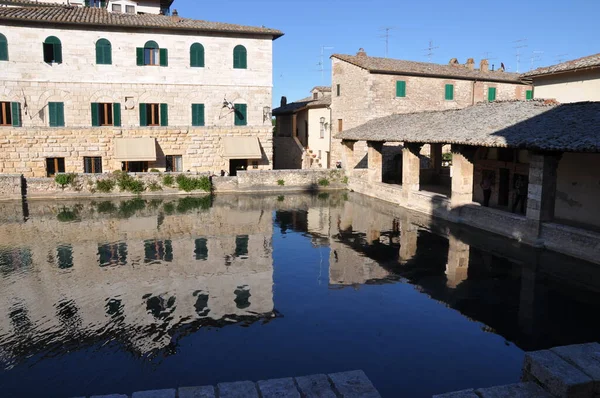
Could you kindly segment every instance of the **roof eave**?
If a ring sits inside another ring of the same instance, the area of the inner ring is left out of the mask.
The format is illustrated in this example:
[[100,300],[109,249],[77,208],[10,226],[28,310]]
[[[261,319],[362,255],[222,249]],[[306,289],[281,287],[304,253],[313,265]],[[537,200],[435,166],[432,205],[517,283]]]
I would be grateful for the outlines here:
[[592,70],[596,69],[600,69],[600,63],[599,65],[595,65],[584,67],[570,69],[543,73],[529,74],[523,74],[524,79],[525,78],[532,79],[540,77],[543,77],[563,74],[570,73],[574,73],[584,71]]

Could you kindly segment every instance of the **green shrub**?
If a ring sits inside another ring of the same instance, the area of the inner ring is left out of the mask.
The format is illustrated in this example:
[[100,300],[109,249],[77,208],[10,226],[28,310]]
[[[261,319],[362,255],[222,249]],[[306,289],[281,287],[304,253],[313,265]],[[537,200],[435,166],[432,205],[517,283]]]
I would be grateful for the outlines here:
[[166,203],[165,203],[163,207],[164,211],[167,215],[170,215],[174,213],[175,211],[175,207],[174,203],[170,202]]
[[452,159],[452,153],[448,152],[442,154],[442,160],[445,161],[451,161]]
[[201,209],[206,210],[210,208],[212,204],[212,197],[209,195],[201,197],[186,197],[178,200],[176,211],[180,213],[185,213],[191,210],[197,209]]
[[344,184],[348,184],[348,177],[346,176],[344,176],[342,180],[343,185]]
[[211,183],[208,177],[204,176],[198,178],[194,178],[188,177],[182,174],[179,174],[176,179],[177,184],[180,190],[182,190],[186,192],[190,192],[196,190],[202,190],[206,192],[211,192]]
[[96,183],[96,189],[101,192],[106,193],[108,193],[112,191],[115,185],[115,181],[111,179],[103,179],[101,180],[97,180]]
[[117,208],[113,202],[107,201],[102,201],[104,202],[100,202],[97,206],[97,209],[99,213],[114,213],[117,209]]
[[76,210],[72,210],[65,208],[63,208],[57,215],[57,220],[61,222],[71,222],[76,220],[77,218],[77,212]]
[[285,185],[285,181],[283,179],[279,179],[277,182],[277,183],[279,186],[283,186]]
[[134,199],[128,200],[120,203],[119,208],[119,216],[123,218],[128,218],[134,215],[139,210],[143,210],[146,206],[146,202],[142,199],[138,197]]
[[163,185],[166,186],[172,186],[174,183],[174,179],[172,175],[165,175],[162,180]]
[[117,175],[117,184],[121,191],[128,191],[134,193],[142,193],[145,189],[144,183],[132,177],[126,173],[121,172],[121,173]]
[[156,182],[152,182],[148,185],[148,189],[153,192],[160,191],[162,191],[162,187]]
[[318,185],[323,186],[328,186],[329,184],[329,180],[325,178],[318,180]]
[[154,173],[158,173],[161,171],[157,170],[159,169],[154,168],[150,169],[150,172]]
[[148,205],[150,208],[155,209],[159,208],[162,205],[163,201],[162,199],[151,199]]
[[329,197],[330,196],[329,193],[325,192],[324,192],[317,194],[318,199],[323,200],[327,200]]
[[62,189],[64,189],[66,185],[72,185],[75,183],[76,179],[76,174],[72,173],[67,173],[69,174],[57,174],[55,177],[55,182],[59,185],[60,185]]
[[280,194],[277,198],[278,203],[279,202],[283,202],[285,200],[285,196],[281,195]]

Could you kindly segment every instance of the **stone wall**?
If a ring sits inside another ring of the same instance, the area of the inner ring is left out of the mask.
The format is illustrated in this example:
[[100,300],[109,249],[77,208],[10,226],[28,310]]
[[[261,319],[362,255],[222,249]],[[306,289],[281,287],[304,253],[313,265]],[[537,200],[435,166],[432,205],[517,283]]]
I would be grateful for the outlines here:
[[280,137],[273,137],[273,169],[301,169],[303,161],[303,152],[300,146],[291,136]]
[[[310,169],[308,170],[284,170],[244,171],[238,172],[237,177],[213,177],[213,184],[215,192],[245,192],[268,191],[278,192],[304,190],[347,189],[346,178],[343,169]],[[327,185],[323,185],[324,180],[327,180]],[[279,182],[282,181],[283,185]]]
[[0,198],[5,200],[8,199],[17,199],[21,197],[21,175],[0,175]]

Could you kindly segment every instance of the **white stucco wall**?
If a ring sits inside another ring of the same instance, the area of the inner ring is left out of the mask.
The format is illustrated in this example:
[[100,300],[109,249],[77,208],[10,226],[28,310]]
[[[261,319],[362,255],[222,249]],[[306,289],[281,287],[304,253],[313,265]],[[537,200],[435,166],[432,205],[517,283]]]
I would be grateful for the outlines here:
[[597,70],[568,73],[553,76],[534,78],[533,82],[534,86],[534,98],[553,98],[562,103],[567,103],[585,101],[600,101],[600,68],[595,69]]
[[[318,156],[319,151],[321,151],[321,164],[323,168],[327,168],[327,157],[330,150],[331,124],[329,108],[316,108],[308,110],[309,134],[308,147]],[[320,121],[321,117],[325,117],[325,123],[327,123],[330,129],[325,129],[324,138],[320,138],[320,132],[321,126]]]

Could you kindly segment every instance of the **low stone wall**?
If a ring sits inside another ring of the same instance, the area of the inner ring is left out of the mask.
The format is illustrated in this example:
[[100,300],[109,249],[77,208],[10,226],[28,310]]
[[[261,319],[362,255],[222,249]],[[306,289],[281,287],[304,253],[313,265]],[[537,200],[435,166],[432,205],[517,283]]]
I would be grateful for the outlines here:
[[10,174],[8,175],[0,175],[0,200],[6,200],[19,199],[21,196],[21,180],[22,176],[19,174]]
[[239,171],[237,177],[213,177],[213,183],[214,191],[218,193],[229,192],[270,192],[303,191],[347,189],[348,185],[344,171],[340,169],[309,169],[307,170],[261,170]]
[[590,261],[590,252],[596,253],[596,263],[600,252],[600,233],[595,232],[559,224],[551,223],[544,223],[542,227],[541,234],[545,247],[551,250],[561,252],[568,255]]

